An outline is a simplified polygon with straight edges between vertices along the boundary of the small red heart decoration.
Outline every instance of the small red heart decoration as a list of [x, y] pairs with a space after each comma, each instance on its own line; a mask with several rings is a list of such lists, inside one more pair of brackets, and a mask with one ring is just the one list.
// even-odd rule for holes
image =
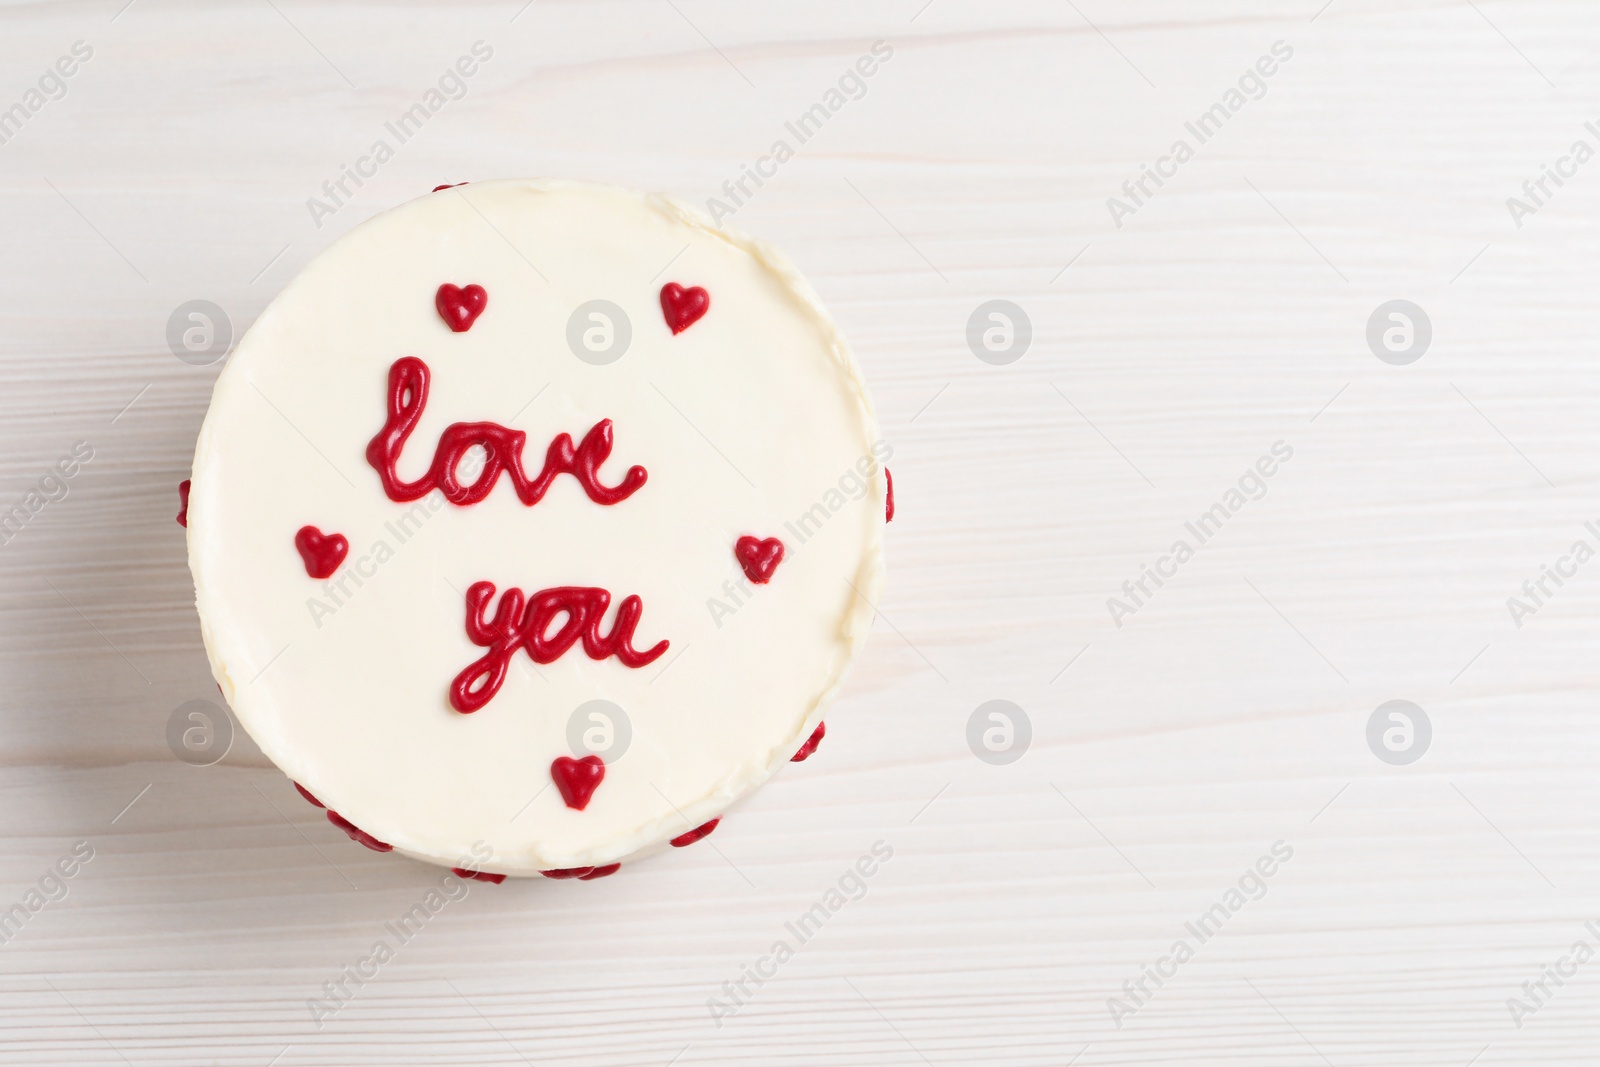
[[749, 535], [740, 537], [735, 548], [735, 554], [749, 580], [757, 584], [767, 584], [779, 563], [783, 559], [785, 550], [782, 542], [776, 538], [759, 539]]
[[718, 826], [721, 817], [717, 817], [704, 824], [670, 840], [669, 844], [673, 847], [685, 847], [698, 841], [709, 835]]
[[377, 839], [354, 825], [332, 810], [328, 810], [326, 814], [329, 821], [334, 825], [345, 832], [352, 840], [374, 851], [383, 852], [392, 851], [393, 846]]
[[575, 868], [546, 870], [539, 872], [545, 877], [553, 879], [561, 879], [582, 878], [592, 873], [596, 869], [592, 867], [581, 867]]
[[702, 287], [685, 288], [677, 283], [668, 283], [660, 291], [660, 301], [666, 321], [674, 335], [681, 333], [705, 315], [710, 306], [709, 293]]
[[539, 872], [545, 877], [555, 879], [565, 879], [592, 880], [608, 876], [616, 872], [620, 867], [620, 863], [614, 863], [606, 866], [547, 870]]
[[306, 525], [295, 534], [295, 544], [303, 560], [308, 575], [319, 580], [329, 578], [345, 559], [349, 548], [348, 540], [341, 534], [324, 535], [316, 526]]
[[791, 762], [801, 762], [810, 757], [816, 750], [825, 736], [825, 723], [820, 723], [811, 736], [791, 758]]
[[576, 810], [584, 810], [605, 774], [605, 765], [599, 756], [589, 755], [580, 760], [564, 756], [556, 758], [551, 765], [551, 775], [567, 806]]
[[440, 316], [453, 332], [467, 332], [486, 308], [487, 292], [481, 285], [471, 284], [463, 288], [446, 282], [439, 287], [436, 296], [436, 308]]
[[179, 525], [187, 527], [187, 514], [191, 483], [191, 479], [185, 479], [179, 483], [180, 509], [177, 515], [177, 521]]

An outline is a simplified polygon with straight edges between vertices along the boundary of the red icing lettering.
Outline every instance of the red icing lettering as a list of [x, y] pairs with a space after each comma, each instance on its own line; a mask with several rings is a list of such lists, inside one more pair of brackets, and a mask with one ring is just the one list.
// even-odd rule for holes
[[436, 311], [453, 332], [466, 332], [486, 308], [487, 292], [482, 286], [473, 283], [461, 288], [446, 282], [436, 291]]
[[[430, 467], [420, 480], [404, 482], [397, 472], [398, 457], [422, 415], [427, 399], [430, 375], [427, 365], [417, 357], [403, 357], [391, 366], [388, 387], [388, 417], [383, 427], [369, 443], [365, 456], [380, 476], [386, 495], [395, 502], [411, 502], [438, 488], [449, 502], [463, 507], [486, 499], [503, 472], [508, 475], [519, 498], [527, 506], [538, 504], [558, 474], [573, 475], [593, 502], [611, 506], [628, 498], [646, 482], [648, 472], [641, 466], [632, 466], [617, 486], [606, 486], [599, 481], [598, 469], [610, 456], [613, 446], [612, 423], [608, 418], [595, 424], [576, 447], [566, 432], [553, 438], [538, 476], [530, 480], [521, 461], [527, 434], [493, 423], [453, 423], [442, 432]], [[485, 450], [484, 467], [475, 482], [463, 485], [457, 478], [457, 466], [474, 445]]]
[[[520, 647], [538, 664], [553, 662], [581, 640], [585, 654], [598, 661], [613, 656], [630, 669], [646, 666], [663, 654], [670, 644], [665, 640], [642, 652], [631, 644], [642, 610], [642, 600], [635, 594], [621, 600], [609, 633], [601, 634], [602, 621], [612, 597], [604, 588], [558, 587], [540, 591], [527, 598], [519, 588], [508, 588], [500, 599], [491, 621], [487, 610], [496, 588], [490, 581], [475, 582], [466, 592], [466, 630], [470, 640], [490, 651], [459, 673], [451, 684], [450, 703], [457, 711], [468, 714], [484, 706], [501, 688], [512, 657]], [[561, 618], [561, 628], [551, 635], [550, 627]]]
[[757, 584], [767, 584], [776, 568], [783, 558], [785, 549], [783, 543], [777, 538], [760, 539], [746, 535], [739, 538], [735, 547], [735, 554], [745, 574], [750, 581]]
[[594, 792], [605, 776], [605, 765], [599, 756], [591, 755], [580, 760], [567, 757], [559, 757], [552, 762], [551, 775], [567, 806], [580, 811], [586, 808]]
[[720, 817], [711, 820], [681, 835], [670, 840], [670, 846], [679, 848], [685, 847], [698, 841], [709, 835], [717, 826], [720, 821]]
[[179, 525], [187, 527], [187, 511], [191, 484], [191, 480], [185, 479], [179, 484], [180, 509], [176, 518]]
[[813, 754], [825, 736], [825, 723], [820, 723], [810, 737], [791, 758], [791, 762], [800, 762], [805, 760]]
[[707, 291], [702, 287], [685, 288], [677, 283], [667, 283], [660, 292], [660, 301], [665, 319], [674, 335], [681, 333], [705, 315], [709, 308], [710, 301]]
[[338, 533], [325, 535], [316, 526], [308, 525], [298, 530], [294, 540], [309, 576], [319, 580], [328, 578], [336, 571], [347, 555], [349, 547], [348, 539]]

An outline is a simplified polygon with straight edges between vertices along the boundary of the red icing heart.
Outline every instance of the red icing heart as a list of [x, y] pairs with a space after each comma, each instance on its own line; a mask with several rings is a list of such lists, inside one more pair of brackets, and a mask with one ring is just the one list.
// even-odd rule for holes
[[471, 284], [462, 288], [446, 282], [438, 288], [436, 296], [436, 310], [453, 332], [464, 332], [469, 330], [481, 313], [485, 310], [487, 302], [487, 292], [481, 285]]
[[304, 562], [308, 575], [319, 580], [328, 578], [336, 571], [347, 555], [349, 547], [348, 540], [341, 534], [324, 535], [316, 526], [306, 525], [295, 534], [295, 544]]
[[596, 869], [592, 867], [582, 867], [578, 868], [545, 870], [540, 872], [544, 877], [554, 879], [567, 879], [584, 877], [592, 873]]
[[372, 850], [380, 852], [391, 852], [394, 846], [380, 841], [371, 835], [361, 830], [332, 810], [328, 810], [326, 814], [329, 821], [342, 830], [353, 840]]
[[551, 775], [567, 806], [576, 810], [584, 810], [605, 774], [605, 765], [599, 756], [589, 755], [580, 760], [564, 756], [556, 758], [551, 765]]
[[687, 289], [676, 283], [668, 283], [660, 291], [660, 301], [665, 319], [674, 335], [681, 333], [705, 315], [710, 305], [709, 295], [704, 288], [696, 287]]
[[187, 527], [187, 513], [191, 484], [191, 480], [185, 479], [179, 484], [180, 510], [177, 516], [178, 525]]
[[292, 783], [300, 794], [310, 803], [319, 808], [327, 807], [311, 793], [297, 782]]
[[555, 879], [565, 879], [592, 880], [608, 876], [616, 872], [620, 867], [620, 863], [614, 863], [606, 866], [547, 870], [539, 872], [545, 877]]
[[677, 848], [685, 847], [698, 841], [709, 835], [717, 826], [720, 821], [720, 817], [713, 819], [706, 823], [670, 840], [670, 845]]
[[895, 510], [894, 491], [892, 475], [888, 468], [885, 469], [887, 488], [886, 517], [886, 523], [893, 521]]
[[805, 760], [815, 752], [825, 735], [825, 723], [820, 723], [810, 737], [791, 758], [791, 762], [800, 762]]
[[739, 539], [735, 548], [735, 554], [749, 580], [758, 584], [768, 583], [779, 562], [783, 559], [785, 550], [782, 542], [776, 538], [760, 539], [746, 535]]
[[503, 874], [499, 874], [477, 871], [471, 871], [461, 868], [452, 868], [452, 873], [462, 878], [475, 880], [497, 884], [503, 883], [507, 876]]

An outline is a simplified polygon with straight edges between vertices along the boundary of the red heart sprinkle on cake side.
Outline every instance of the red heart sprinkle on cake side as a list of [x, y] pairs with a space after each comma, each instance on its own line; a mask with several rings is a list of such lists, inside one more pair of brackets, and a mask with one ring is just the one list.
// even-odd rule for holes
[[820, 723], [811, 736], [791, 758], [791, 762], [802, 762], [812, 755], [816, 750], [825, 736], [825, 723]]
[[666, 322], [674, 335], [681, 333], [705, 315], [710, 306], [709, 293], [702, 287], [685, 288], [677, 283], [668, 283], [660, 290], [660, 301]]
[[670, 846], [678, 848], [685, 847], [698, 841], [709, 835], [717, 826], [721, 820], [719, 816], [681, 835], [670, 840]]
[[374, 851], [383, 852], [392, 851], [393, 846], [383, 842], [355, 826], [336, 812], [328, 810], [326, 814], [329, 821], [334, 825], [345, 832], [352, 840]]
[[446, 282], [438, 288], [436, 296], [436, 308], [440, 316], [453, 332], [463, 332], [468, 331], [485, 309], [487, 302], [487, 292], [481, 285], [470, 284], [463, 288]]
[[599, 756], [589, 755], [580, 760], [564, 756], [556, 758], [551, 765], [551, 775], [567, 806], [576, 810], [584, 810], [605, 774], [605, 765]]
[[621, 863], [614, 863], [604, 866], [546, 870], [540, 872], [543, 876], [553, 879], [566, 879], [593, 880], [611, 875], [620, 868]]
[[503, 883], [507, 876], [503, 874], [499, 874], [477, 871], [472, 871], [457, 867], [450, 868], [454, 874], [461, 878], [475, 880], [497, 884]]
[[324, 535], [316, 526], [306, 525], [295, 534], [295, 544], [303, 560], [308, 575], [319, 580], [328, 578], [336, 571], [347, 555], [349, 547], [348, 540], [341, 534]]
[[784, 545], [778, 538], [760, 539], [747, 535], [741, 537], [735, 545], [735, 555], [749, 580], [757, 584], [767, 584], [784, 556]]
[[176, 518], [179, 525], [187, 528], [187, 513], [191, 484], [191, 480], [185, 479], [179, 484], [180, 509]]

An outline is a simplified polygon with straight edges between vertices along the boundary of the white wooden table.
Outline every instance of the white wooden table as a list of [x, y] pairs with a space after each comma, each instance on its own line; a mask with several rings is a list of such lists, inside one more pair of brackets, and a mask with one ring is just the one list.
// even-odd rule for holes
[[[0, 902], [30, 916], [0, 949], [0, 1062], [20, 1064], [936, 1064], [1512, 1065], [1594, 1063], [1600, 961], [1527, 993], [1598, 919], [1600, 562], [1584, 562], [1518, 621], [1506, 605], [1600, 521], [1599, 163], [1560, 162], [1600, 115], [1600, 8], [1567, 0], [1077, 0], [809, 2], [515, 0], [498, 4], [71, 1], [0, 7], [0, 109], [23, 104], [0, 146], [0, 509], [21, 502], [80, 440], [94, 452], [0, 548]], [[353, 223], [440, 183], [507, 175], [572, 175], [667, 191], [701, 205], [759, 164], [732, 222], [789, 250], [853, 336], [893, 446], [898, 505], [883, 614], [815, 758], [785, 772], [701, 847], [644, 863], [604, 882], [485, 885], [441, 911], [318, 1027], [309, 1009], [437, 879], [432, 869], [355, 848], [241, 737], [214, 767], [187, 766], [168, 750], [168, 720], [186, 701], [216, 699], [202, 652], [175, 501], [216, 370], [173, 357], [166, 320], [186, 300], [214, 300], [240, 332], [302, 264]], [[331, 212], [308, 208], [479, 40], [493, 57]], [[881, 840], [894, 855], [761, 985], [744, 977], [864, 853]], [[993, 766], [968, 748], [973, 710], [997, 698], [1024, 708], [1033, 736], [1023, 759]], [[1420, 760], [1394, 766], [1368, 748], [1368, 718], [1390, 699], [1424, 708], [1433, 733]], [[1426, 311], [1432, 343], [1407, 366], [1378, 359], [1365, 336], [1375, 308], [1401, 298]], [[995, 298], [1024, 308], [1033, 342], [1013, 363], [983, 362], [968, 345], [968, 317]], [[1232, 511], [1227, 493], [1280, 440], [1293, 455]], [[855, 98], [827, 95], [879, 39], [893, 49]], [[821, 102], [828, 117], [803, 145], [784, 126]], [[1128, 602], [1121, 586], [1157, 564], [1173, 576]], [[79, 841], [94, 857], [60, 883], [48, 875]], [[1225, 519], [1203, 545], [1185, 527], [1220, 502]], [[707, 1002], [743, 980], [738, 1010], [716, 1021]], [[1571, 175], [1525, 200], [1546, 165]], [[1203, 143], [1187, 126], [1222, 102]], [[1161, 564], [1179, 538], [1194, 557]], [[783, 138], [794, 158], [762, 163]]]

